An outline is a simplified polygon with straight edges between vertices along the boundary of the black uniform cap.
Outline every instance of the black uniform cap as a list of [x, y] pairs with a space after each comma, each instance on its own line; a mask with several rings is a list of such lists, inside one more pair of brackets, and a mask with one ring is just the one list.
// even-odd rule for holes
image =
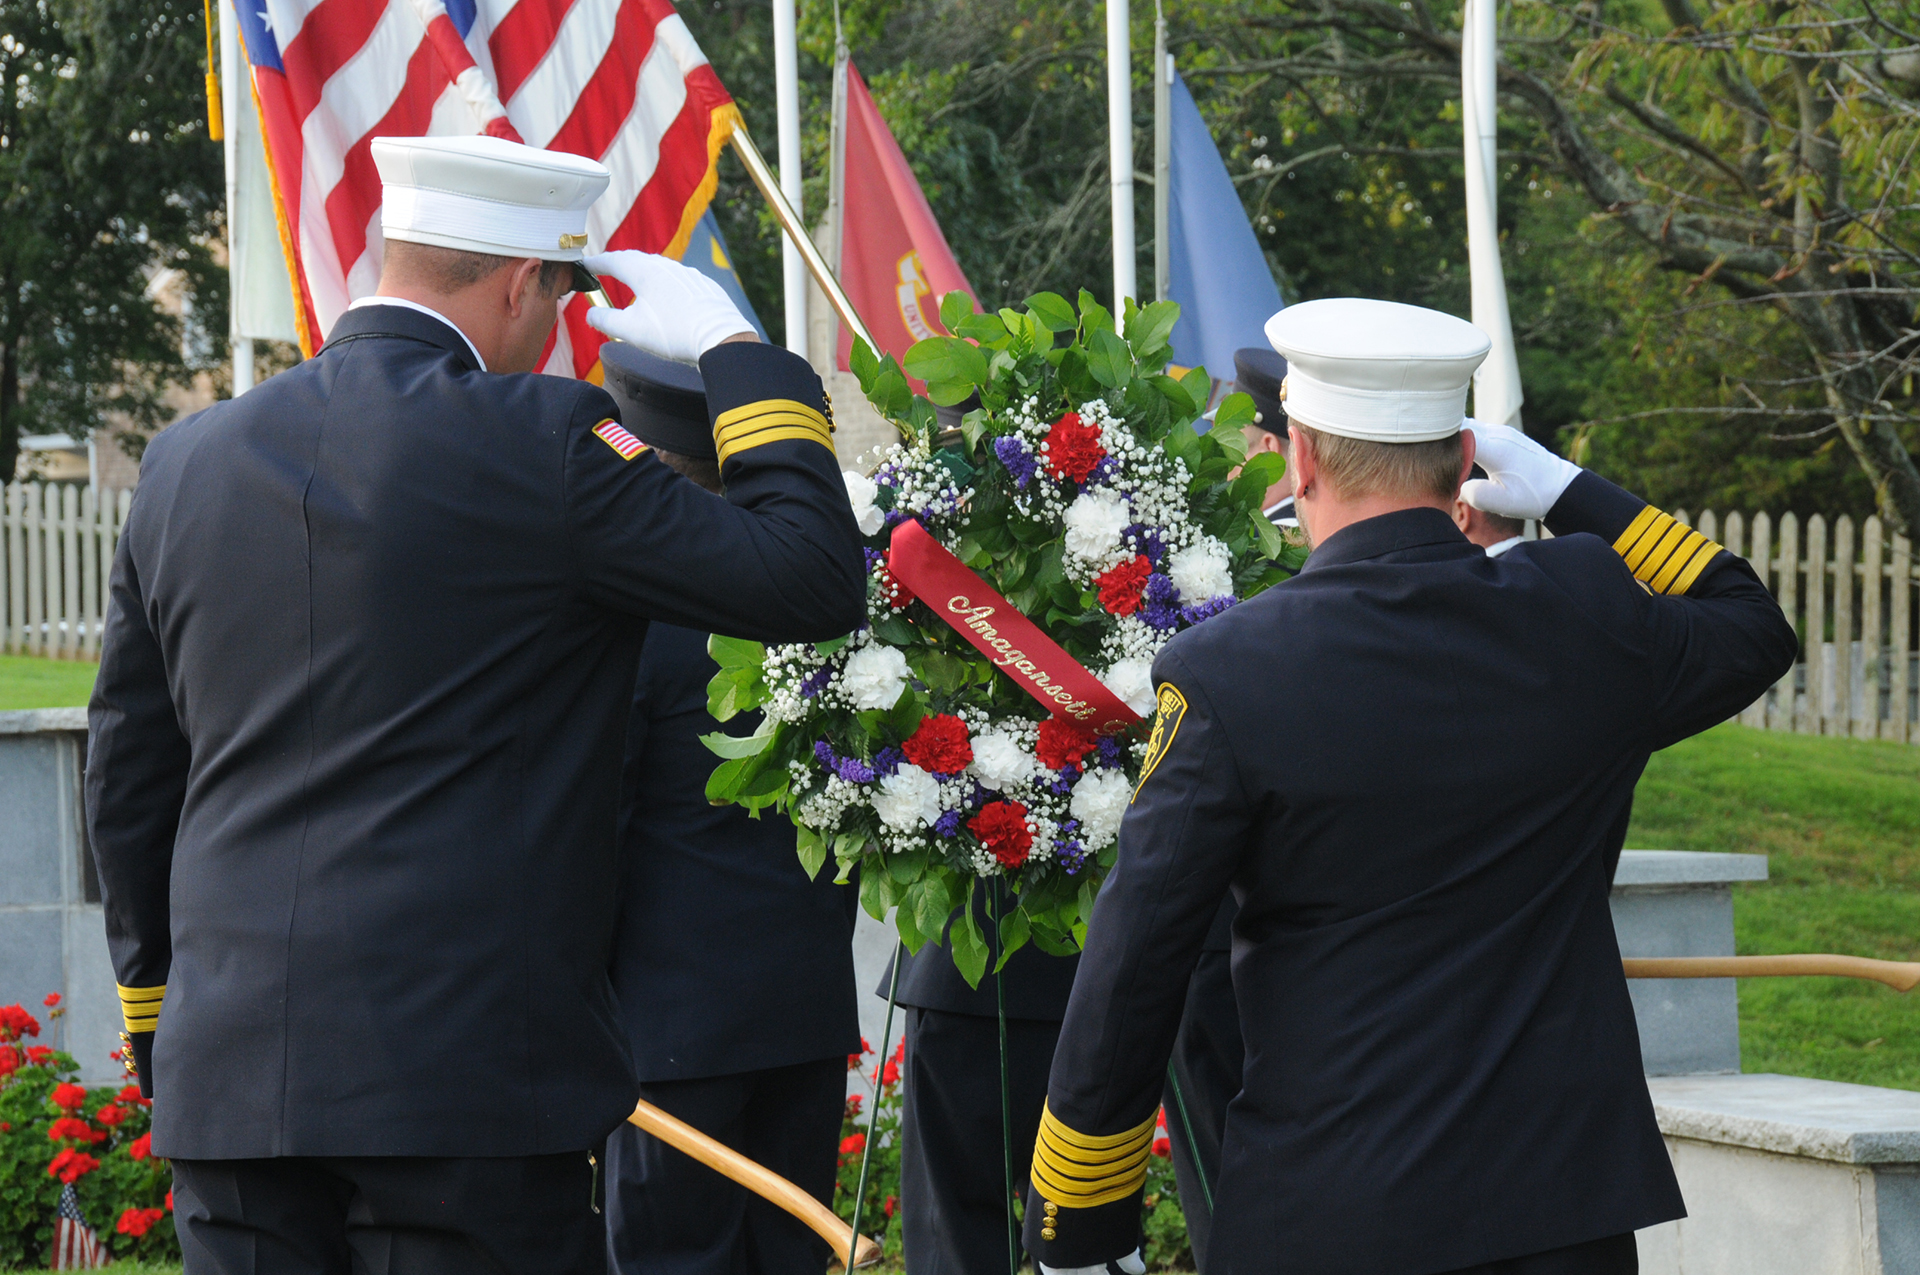
[[1286, 417], [1280, 396], [1281, 384], [1287, 374], [1287, 361], [1272, 349], [1258, 347], [1237, 349], [1234, 355], [1235, 375], [1235, 388], [1250, 395], [1254, 400], [1258, 414], [1254, 423], [1275, 434], [1284, 436], [1286, 429]]
[[599, 348], [605, 387], [619, 405], [622, 426], [648, 446], [694, 459], [717, 460], [717, 452], [700, 370], [681, 363], [659, 358], [622, 341], [608, 341]]

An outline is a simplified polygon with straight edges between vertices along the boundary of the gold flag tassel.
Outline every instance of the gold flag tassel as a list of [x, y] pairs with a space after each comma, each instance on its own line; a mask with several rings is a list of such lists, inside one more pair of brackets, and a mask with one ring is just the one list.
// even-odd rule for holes
[[203, 0], [203, 11], [206, 28], [207, 68], [205, 79], [207, 100], [209, 136], [211, 140], [220, 141], [224, 139], [224, 128], [221, 87], [215, 59], [214, 26], [211, 11], [211, 0]]

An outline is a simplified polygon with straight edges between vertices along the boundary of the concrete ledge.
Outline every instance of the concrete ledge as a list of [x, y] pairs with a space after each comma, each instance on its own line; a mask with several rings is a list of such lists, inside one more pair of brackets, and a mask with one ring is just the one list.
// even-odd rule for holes
[[1852, 1165], [1920, 1164], [1920, 1093], [1780, 1075], [1650, 1076], [1648, 1082], [1660, 1126], [1665, 1136]]
[[1765, 880], [1769, 875], [1766, 855], [1654, 850], [1623, 850], [1613, 882], [1615, 888], [1626, 886], [1694, 886]]
[[32, 734], [54, 731], [73, 731], [84, 732], [88, 729], [87, 708], [58, 708], [0, 711], [0, 735]]

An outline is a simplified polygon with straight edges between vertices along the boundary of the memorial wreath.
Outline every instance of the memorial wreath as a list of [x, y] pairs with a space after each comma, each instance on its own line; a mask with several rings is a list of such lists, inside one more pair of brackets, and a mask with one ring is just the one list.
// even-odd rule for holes
[[[869, 476], [847, 474], [848, 493], [867, 546], [868, 624], [841, 640], [772, 646], [715, 636], [709, 709], [721, 722], [755, 708], [764, 715], [753, 735], [706, 737], [722, 760], [708, 784], [708, 799], [781, 812], [797, 825], [800, 860], [812, 876], [832, 857], [843, 882], [858, 868], [861, 903], [878, 919], [897, 904], [896, 926], [909, 951], [941, 938], [950, 915], [952, 958], [976, 986], [990, 955], [972, 889], [985, 878], [1002, 937], [1001, 961], [1029, 940], [1056, 955], [1076, 951], [1149, 745], [1142, 722], [1153, 712], [1152, 660], [1169, 638], [1277, 582], [1304, 551], [1286, 542], [1262, 512], [1263, 495], [1285, 468], [1278, 454], [1245, 455], [1242, 426], [1253, 419], [1252, 401], [1240, 393], [1223, 400], [1210, 430], [1201, 419], [1211, 386], [1205, 370], [1165, 374], [1176, 304], [1128, 305], [1119, 332], [1110, 313], [1083, 290], [1077, 309], [1055, 293], [1036, 294], [1023, 309], [977, 314], [965, 293], [947, 295], [940, 316], [950, 333], [916, 343], [902, 366], [857, 341], [851, 363], [868, 398], [902, 433]], [[955, 429], [941, 431], [935, 406], [973, 405]], [[927, 396], [912, 393], [908, 373], [927, 382]]]

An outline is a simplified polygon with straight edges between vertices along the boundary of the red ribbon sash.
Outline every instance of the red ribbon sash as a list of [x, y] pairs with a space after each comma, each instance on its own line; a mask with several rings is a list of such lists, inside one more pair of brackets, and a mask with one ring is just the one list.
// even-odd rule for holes
[[1126, 729], [1143, 719], [1024, 615], [932, 537], [918, 521], [901, 523], [892, 534], [887, 566], [889, 573], [1054, 715], [1081, 723], [1104, 737]]

